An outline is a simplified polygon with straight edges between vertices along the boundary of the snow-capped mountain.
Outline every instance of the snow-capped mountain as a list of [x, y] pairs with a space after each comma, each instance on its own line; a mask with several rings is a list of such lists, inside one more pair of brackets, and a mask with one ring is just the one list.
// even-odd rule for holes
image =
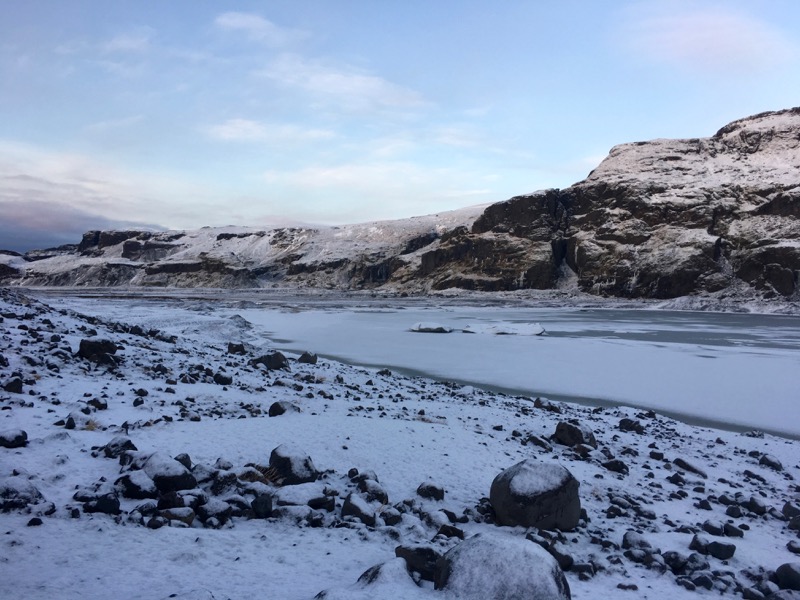
[[658, 140], [620, 145], [583, 181], [563, 190], [553, 189], [516, 197], [496, 204], [404, 220], [335, 227], [259, 229], [234, 227], [156, 233], [137, 231], [88, 232], [77, 246], [20, 255], [0, 254], [0, 282], [27, 285], [226, 287], [294, 286], [343, 289], [382, 288], [387, 290], [418, 292], [456, 288], [487, 291], [555, 288], [570, 285], [591, 294], [641, 298], [672, 298], [699, 293], [753, 293], [764, 298], [797, 299], [800, 291], [800, 108], [759, 114], [728, 124], [710, 138]]

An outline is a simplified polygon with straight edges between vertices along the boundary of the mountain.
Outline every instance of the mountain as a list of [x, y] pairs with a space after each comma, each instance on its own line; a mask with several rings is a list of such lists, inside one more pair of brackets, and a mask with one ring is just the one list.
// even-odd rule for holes
[[0, 254], [0, 283], [26, 285], [233, 287], [295, 286], [349, 289], [374, 288], [418, 292], [456, 288], [486, 291], [556, 288], [571, 285], [591, 294], [631, 298], [670, 298], [701, 293], [751, 292], [765, 299], [800, 299], [800, 108], [759, 114], [730, 123], [708, 138], [657, 140], [619, 145], [585, 180], [565, 189], [553, 189], [520, 196], [493, 205], [410, 219], [338, 227], [258, 229], [235, 227], [154, 233], [139, 231], [90, 231], [78, 245], [22, 255]]

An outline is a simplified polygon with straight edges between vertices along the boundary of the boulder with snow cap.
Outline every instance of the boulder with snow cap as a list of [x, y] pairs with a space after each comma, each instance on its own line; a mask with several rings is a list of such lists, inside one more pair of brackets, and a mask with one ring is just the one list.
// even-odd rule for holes
[[7, 430], [0, 432], [0, 447], [11, 449], [21, 448], [26, 446], [28, 442], [28, 435], [24, 430], [18, 429], [13, 429], [11, 430]]
[[20, 477], [8, 477], [6, 478], [0, 478], [0, 511], [4, 512], [12, 510], [23, 509], [30, 505], [39, 503], [44, 501], [44, 498], [39, 490], [30, 482]]
[[566, 468], [556, 463], [542, 463], [531, 459], [527, 459], [507, 469], [494, 478], [490, 491], [490, 501], [495, 513], [497, 523], [501, 525], [531, 527], [542, 529], [553, 529], [570, 530], [576, 527], [580, 518], [581, 506], [579, 495], [579, 483]]
[[143, 469], [146, 474], [152, 479], [159, 492], [163, 493], [195, 488], [197, 485], [196, 479], [188, 469], [182, 464], [168, 455], [157, 452], [150, 456], [144, 464]]
[[571, 596], [569, 586], [561, 569], [554, 558], [542, 547], [521, 537], [493, 534], [478, 534], [451, 549], [437, 562], [435, 572], [435, 587], [461, 600], [569, 600]]
[[597, 448], [597, 443], [594, 434], [590, 428], [580, 423], [574, 423], [562, 421], [557, 424], [556, 430], [553, 436], [553, 440], [560, 444], [572, 447], [577, 445], [582, 444]]
[[293, 485], [315, 481], [320, 476], [310, 457], [301, 451], [284, 444], [283, 444], [272, 450], [270, 457], [269, 466], [277, 472], [282, 480], [282, 485]]

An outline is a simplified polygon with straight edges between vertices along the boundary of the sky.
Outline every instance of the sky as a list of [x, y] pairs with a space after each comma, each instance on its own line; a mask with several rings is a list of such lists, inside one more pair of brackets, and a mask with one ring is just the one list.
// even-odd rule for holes
[[615, 144], [651, 139], [709, 136], [730, 121], [753, 114], [800, 105], [800, 4], [795, 0], [540, 0], [492, 2], [485, 0], [316, 0], [290, 1], [152, 0], [0, 0], [0, 248], [20, 251], [78, 242], [84, 230], [119, 228], [187, 229], [229, 225], [341, 224], [410, 217], [488, 203], [550, 187], [566, 187], [586, 177]]

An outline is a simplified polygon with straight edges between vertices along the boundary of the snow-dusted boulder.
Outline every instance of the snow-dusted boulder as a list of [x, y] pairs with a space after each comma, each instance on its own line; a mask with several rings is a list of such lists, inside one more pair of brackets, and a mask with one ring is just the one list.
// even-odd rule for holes
[[495, 511], [497, 522], [502, 525], [512, 526], [535, 527], [542, 529], [551, 529], [570, 530], [576, 527], [580, 518], [581, 506], [579, 495], [579, 483], [565, 467], [554, 463], [543, 463], [528, 459], [507, 469], [494, 478], [490, 492], [490, 501]]
[[593, 432], [588, 426], [580, 423], [574, 423], [563, 421], [557, 424], [556, 430], [553, 436], [553, 440], [560, 444], [572, 447], [579, 444], [583, 444], [597, 448], [597, 442]]
[[447, 326], [438, 323], [428, 322], [420, 322], [413, 325], [409, 330], [413, 332], [428, 333], [450, 333], [454, 330]]
[[7, 511], [21, 509], [25, 508], [29, 505], [36, 504], [44, 501], [44, 498], [39, 490], [30, 482], [20, 477], [7, 477], [5, 478], [0, 478], [0, 511]]
[[310, 457], [303, 452], [284, 444], [272, 450], [270, 457], [269, 466], [275, 469], [282, 479], [283, 485], [293, 485], [315, 481], [319, 475]]
[[361, 575], [356, 584], [349, 587], [326, 590], [321, 592], [315, 596], [315, 600], [373, 600], [377, 598], [387, 598], [407, 600], [423, 600], [432, 598], [432, 592], [417, 585], [407, 571], [405, 561], [401, 558], [396, 558], [384, 563], [373, 566]]
[[158, 490], [152, 479], [143, 470], [133, 470], [118, 478], [115, 482], [115, 488], [119, 490], [123, 497], [133, 499], [154, 499], [158, 497]]
[[540, 546], [523, 538], [494, 534], [478, 534], [451, 549], [437, 562], [434, 587], [448, 592], [461, 600], [567, 600], [571, 598], [569, 586], [561, 569], [554, 558]]
[[18, 429], [13, 429], [0, 432], [0, 447], [11, 449], [26, 447], [28, 440], [28, 435], [24, 430]]
[[195, 488], [197, 485], [196, 479], [188, 469], [182, 464], [173, 458], [161, 453], [157, 452], [150, 456], [144, 464], [143, 469], [146, 474], [152, 479], [159, 492], [163, 493]]

